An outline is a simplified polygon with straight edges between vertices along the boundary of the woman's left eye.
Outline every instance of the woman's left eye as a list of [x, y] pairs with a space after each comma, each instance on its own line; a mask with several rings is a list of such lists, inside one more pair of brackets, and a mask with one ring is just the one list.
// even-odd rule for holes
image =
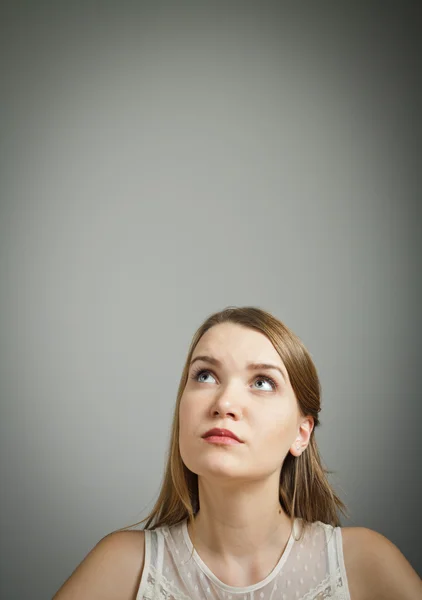
[[[257, 382], [264, 382], [268, 384], [271, 390], [275, 390], [277, 387], [277, 386], [276, 382], [272, 379], [268, 377], [260, 376], [255, 380], [255, 384]], [[263, 389], [266, 391], [267, 391], [262, 385], [257, 387], [259, 388], [257, 389]]]

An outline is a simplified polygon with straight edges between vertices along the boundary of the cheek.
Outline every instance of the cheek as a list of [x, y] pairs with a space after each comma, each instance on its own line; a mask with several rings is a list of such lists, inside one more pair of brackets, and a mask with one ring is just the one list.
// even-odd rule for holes
[[194, 402], [194, 398], [187, 394], [182, 397], [179, 408], [179, 426], [181, 434], [187, 431], [191, 431], [195, 426], [199, 419], [198, 410], [198, 403]]
[[197, 454], [196, 443], [197, 445], [196, 437], [200, 427], [201, 420], [197, 410], [198, 405], [194, 403], [187, 393], [186, 395], [182, 397], [179, 407], [179, 449], [182, 460], [189, 469], [194, 470], [194, 458]]
[[294, 438], [296, 427], [296, 414], [294, 410], [288, 409], [282, 411], [278, 410], [273, 412], [265, 421], [261, 423], [262, 431], [266, 431], [269, 438], [274, 441], [274, 443], [281, 446], [290, 445], [292, 436]]

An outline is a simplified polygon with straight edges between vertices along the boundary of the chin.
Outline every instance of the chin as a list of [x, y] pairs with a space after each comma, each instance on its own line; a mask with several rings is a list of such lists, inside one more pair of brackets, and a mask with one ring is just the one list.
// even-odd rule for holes
[[232, 460], [234, 458], [223, 454], [219, 456], [209, 457], [204, 457], [203, 460], [195, 460], [188, 468], [199, 476], [204, 477], [215, 477], [233, 479], [238, 477], [243, 478], [247, 475], [244, 468], [244, 465], [240, 464], [239, 460]]

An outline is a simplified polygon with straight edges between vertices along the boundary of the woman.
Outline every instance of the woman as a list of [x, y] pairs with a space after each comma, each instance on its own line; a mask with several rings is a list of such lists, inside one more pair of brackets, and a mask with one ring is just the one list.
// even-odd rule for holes
[[301, 341], [280, 321], [260, 308], [227, 308], [209, 317], [194, 335], [182, 375], [175, 408], [168, 464], [161, 492], [144, 530], [119, 530], [108, 535], [97, 544], [55, 596], [53, 600], [134, 600], [239, 599], [321, 600], [327, 598], [361, 600], [414, 600], [422, 597], [422, 581], [399, 550], [383, 536], [366, 528], [341, 528], [337, 511], [345, 512], [344, 505], [331, 488], [320, 460], [314, 433], [319, 423], [320, 387], [315, 366]]

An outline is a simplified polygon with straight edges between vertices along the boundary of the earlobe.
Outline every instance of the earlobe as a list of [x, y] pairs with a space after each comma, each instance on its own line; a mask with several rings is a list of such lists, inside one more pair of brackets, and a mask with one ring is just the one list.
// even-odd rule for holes
[[298, 457], [302, 453], [303, 449], [301, 446], [301, 443], [300, 438], [297, 438], [293, 445], [291, 446], [290, 451], [293, 456]]

